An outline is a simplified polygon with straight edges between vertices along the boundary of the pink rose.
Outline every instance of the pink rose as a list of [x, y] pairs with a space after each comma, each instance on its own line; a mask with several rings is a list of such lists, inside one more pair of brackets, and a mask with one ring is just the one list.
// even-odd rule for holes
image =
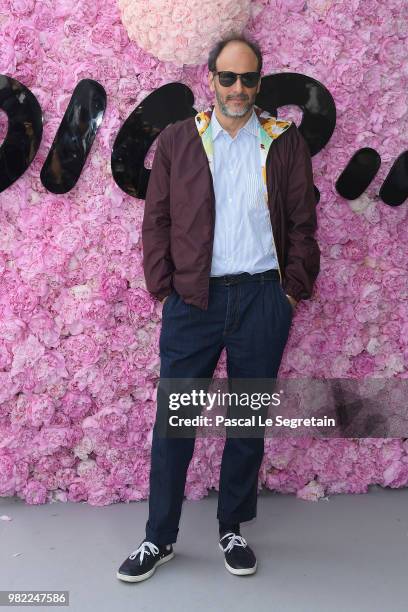
[[110, 301], [115, 301], [124, 298], [127, 287], [127, 281], [117, 273], [109, 273], [105, 272], [102, 276], [100, 280], [100, 291], [101, 295], [105, 300]]
[[90, 505], [97, 506], [109, 505], [113, 503], [118, 500], [118, 495], [116, 494], [107, 487], [101, 485], [93, 487], [88, 490], [88, 502]]
[[35, 84], [37, 77], [37, 69], [35, 65], [27, 63], [20, 63], [14, 72], [13, 77], [27, 87], [31, 88], [33, 84]]
[[124, 324], [119, 324], [111, 331], [109, 343], [111, 350], [116, 351], [122, 351], [131, 346], [135, 340], [134, 330], [132, 326]]
[[14, 287], [13, 291], [8, 298], [10, 307], [13, 313], [24, 320], [26, 316], [33, 312], [38, 303], [38, 298], [28, 286], [20, 285]]
[[97, 419], [99, 426], [104, 430], [110, 432], [115, 432], [126, 426], [127, 422], [127, 418], [126, 414], [122, 414], [118, 411], [107, 408], [98, 412], [95, 416]]
[[107, 253], [111, 253], [116, 251], [125, 252], [129, 249], [129, 237], [124, 227], [123, 227], [118, 223], [110, 223], [104, 225], [103, 230], [103, 247]]
[[45, 350], [42, 344], [38, 341], [36, 337], [32, 335], [28, 335], [28, 337], [22, 342], [14, 347], [13, 352], [14, 355], [11, 372], [10, 372], [12, 376], [24, 371], [25, 368], [32, 367], [39, 358], [44, 354]]
[[358, 378], [363, 378], [373, 373], [375, 364], [373, 357], [363, 352], [355, 357], [352, 361], [352, 371], [356, 374]]
[[38, 61], [41, 56], [41, 49], [37, 32], [33, 28], [23, 25], [16, 28], [14, 35], [14, 49], [16, 54], [17, 62], [22, 63]]
[[24, 17], [29, 15], [34, 9], [34, 0], [8, 0], [9, 8], [11, 14], [20, 17]]
[[65, 414], [73, 420], [84, 418], [90, 411], [92, 407], [92, 399], [88, 394], [84, 392], [82, 393], [67, 391], [61, 401], [61, 408]]
[[97, 363], [103, 348], [97, 345], [91, 336], [84, 334], [78, 334], [80, 335], [67, 337], [61, 345], [62, 351], [65, 357], [67, 364], [71, 364], [72, 367], [80, 367]]
[[35, 427], [39, 427], [43, 425], [49, 425], [51, 422], [56, 410], [55, 402], [45, 394], [35, 394], [37, 395], [32, 395], [28, 398], [27, 407], [27, 415], [29, 424]]
[[122, 51], [121, 47], [122, 39], [121, 33], [122, 29], [117, 25], [113, 25], [110, 23], [100, 23], [96, 22], [92, 28], [90, 34], [90, 40], [95, 46], [102, 45], [103, 47], [118, 51]]
[[46, 6], [42, 2], [41, 9], [36, 11], [32, 18], [32, 23], [36, 31], [46, 31], [50, 33], [54, 33], [58, 30], [59, 23], [58, 19], [54, 18], [56, 17], [55, 11], [51, 10]]
[[27, 504], [45, 504], [47, 500], [47, 490], [45, 486], [41, 483], [34, 479], [30, 479], [25, 487], [23, 491], [24, 498]]
[[148, 319], [152, 315], [154, 307], [154, 301], [148, 292], [143, 289], [139, 288], [132, 288], [127, 290], [125, 297], [126, 302], [128, 307], [129, 314], [135, 312], [142, 319]]
[[37, 310], [35, 314], [32, 315], [28, 323], [28, 326], [31, 332], [47, 347], [54, 347], [58, 345], [60, 332], [60, 328], [57, 326], [55, 321], [48, 312], [44, 310], [42, 311]]

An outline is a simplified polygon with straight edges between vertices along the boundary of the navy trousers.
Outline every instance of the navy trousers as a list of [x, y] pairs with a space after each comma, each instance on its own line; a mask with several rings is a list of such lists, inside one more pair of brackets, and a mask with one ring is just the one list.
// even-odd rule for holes
[[[160, 378], [212, 378], [222, 349], [226, 348], [228, 378], [276, 378], [287, 341], [293, 314], [293, 309], [278, 280], [265, 278], [262, 273], [257, 275], [246, 274], [245, 278], [223, 277], [225, 282], [214, 284], [210, 281], [208, 310], [204, 311], [193, 305], [187, 304], [175, 290], [165, 301], [162, 313], [162, 326], [159, 344], [161, 361]], [[158, 413], [153, 432], [151, 453], [149, 515], [146, 525], [146, 539], [159, 544], [176, 543], [188, 468], [194, 450], [195, 438], [175, 438], [158, 436]], [[264, 452], [264, 437], [245, 438], [226, 437], [221, 463], [217, 518], [225, 524], [241, 523], [256, 517], [258, 475]]]

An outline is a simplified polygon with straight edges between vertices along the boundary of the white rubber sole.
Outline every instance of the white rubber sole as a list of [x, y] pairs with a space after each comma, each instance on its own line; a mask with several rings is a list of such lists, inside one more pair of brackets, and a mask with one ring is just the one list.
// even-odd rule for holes
[[140, 576], [131, 576], [123, 574], [119, 572], [116, 573], [117, 578], [123, 581], [128, 582], [133, 582], [131, 583], [143, 581], [151, 577], [154, 573], [157, 567], [167, 562], [176, 556], [173, 550], [172, 553], [158, 561], [154, 567], [150, 570], [144, 574]]
[[[255, 573], [257, 569], [257, 560], [252, 568], [245, 568], [237, 569], [232, 567], [227, 563], [226, 559], [224, 559], [224, 563], [226, 568], [231, 574], [236, 575], [250, 575]], [[219, 546], [223, 553], [224, 551], [222, 547], [220, 543], [219, 545]]]
[[235, 575], [250, 575], [255, 573], [257, 569], [257, 561], [253, 568], [249, 568], [237, 569], [233, 568], [228, 564], [226, 560], [224, 561], [226, 569], [231, 573]]

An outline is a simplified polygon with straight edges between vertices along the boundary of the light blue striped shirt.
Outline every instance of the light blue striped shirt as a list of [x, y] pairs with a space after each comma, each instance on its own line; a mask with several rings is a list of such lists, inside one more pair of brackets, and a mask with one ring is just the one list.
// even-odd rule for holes
[[266, 187], [262, 181], [260, 157], [259, 128], [259, 121], [254, 110], [248, 121], [233, 138], [220, 125], [213, 110], [211, 120], [214, 154], [214, 165], [213, 178], [216, 206], [213, 252], [210, 276], [215, 276], [245, 272], [255, 273], [278, 267], [272, 232], [269, 209], [265, 200]]

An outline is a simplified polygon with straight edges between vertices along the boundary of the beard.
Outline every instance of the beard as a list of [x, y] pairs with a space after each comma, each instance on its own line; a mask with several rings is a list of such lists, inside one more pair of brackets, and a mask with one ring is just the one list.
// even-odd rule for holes
[[[242, 117], [246, 115], [250, 109], [254, 106], [257, 93], [255, 92], [252, 96], [245, 94], [230, 95], [223, 97], [219, 91], [217, 86], [215, 86], [215, 92], [217, 100], [220, 110], [222, 114], [228, 117]], [[234, 105], [232, 100], [241, 100], [243, 103], [241, 107], [237, 107], [236, 109], [232, 108]]]

